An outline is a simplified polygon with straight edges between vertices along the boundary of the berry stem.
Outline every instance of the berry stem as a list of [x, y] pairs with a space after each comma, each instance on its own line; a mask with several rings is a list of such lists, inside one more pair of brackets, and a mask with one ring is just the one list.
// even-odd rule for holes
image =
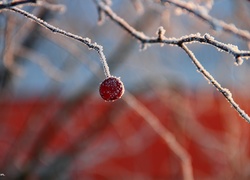
[[106, 77], [107, 78], [111, 77], [110, 70], [109, 72], [109, 67], [107, 63], [106, 58], [102, 50], [100, 51], [98, 51], [98, 52], [100, 56], [100, 60], [103, 66], [104, 73]]
[[[100, 45], [96, 43], [91, 43], [91, 40], [88, 38], [84, 38], [80, 36], [73, 34], [62, 29], [56, 27], [31, 14], [21, 9], [13, 7], [8, 8], [8, 9], [23, 15], [28, 18], [34, 21], [44, 27], [48, 29], [54, 33], [60, 34], [76, 40], [86, 45], [91, 49], [93, 49], [97, 51], [100, 57], [101, 62], [103, 66], [105, 76], [107, 77], [105, 78], [111, 77], [111, 76], [108, 65], [106, 61], [106, 58], [103, 52], [103, 47]], [[0, 8], [1, 10], [1, 6], [0, 4]]]

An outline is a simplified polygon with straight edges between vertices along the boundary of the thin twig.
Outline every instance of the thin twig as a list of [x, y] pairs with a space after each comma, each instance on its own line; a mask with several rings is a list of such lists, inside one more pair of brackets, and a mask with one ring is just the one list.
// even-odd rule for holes
[[36, 3], [36, 0], [24, 0], [22, 1], [16, 1], [8, 3], [5, 4], [5, 3], [0, 4], [0, 10], [4, 9], [9, 8], [20, 5], [32, 3]]
[[195, 56], [192, 51], [190, 51], [184, 43], [179, 46], [188, 54], [188, 55], [198, 70], [219, 92], [223, 94], [223, 95], [237, 112], [238, 112], [241, 117], [245, 119], [249, 124], [250, 122], [250, 118], [239, 106], [234, 100], [231, 93], [228, 89], [222, 87], [213, 77], [202, 65]]
[[30, 6], [36, 6], [45, 8], [51, 11], [56, 11], [60, 13], [64, 13], [66, 9], [66, 6], [62, 4], [54, 4], [47, 2], [43, 0], [37, 0], [36, 3], [28, 4]]
[[238, 36], [239, 37], [248, 41], [250, 41], [250, 34], [248, 31], [237, 28], [234, 24], [229, 24], [221, 20], [214, 18], [208, 14], [208, 12], [199, 6], [191, 2], [186, 2], [179, 0], [161, 0], [162, 3], [168, 3], [180, 8], [186, 11], [202, 20], [212, 26], [213, 29], [227, 32]]
[[56, 27], [50, 24], [35, 16], [25, 11], [18, 8], [12, 7], [14, 8], [7, 8], [10, 10], [23, 15], [28, 18], [34, 21], [42, 26], [46, 28], [54, 33], [58, 34], [71, 38], [80, 42], [87, 46], [88, 46], [89, 49], [94, 49], [98, 53], [103, 66], [104, 72], [106, 77], [110, 77], [111, 76], [108, 65], [107, 66], [106, 58], [103, 52], [103, 47], [100, 45], [96, 43], [91, 43], [91, 39], [82, 37], [66, 31]]

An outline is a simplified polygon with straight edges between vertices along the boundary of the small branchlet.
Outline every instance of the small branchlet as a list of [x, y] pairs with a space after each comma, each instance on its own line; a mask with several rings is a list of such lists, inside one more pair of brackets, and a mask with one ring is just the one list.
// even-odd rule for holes
[[98, 13], [98, 25], [102, 25], [105, 21], [105, 13], [101, 10], [102, 9], [98, 7], [97, 9]]
[[[159, 41], [163, 41], [165, 37], [165, 33], [166, 31], [161, 25], [158, 29], [156, 35], [159, 37], [157, 38]], [[163, 47], [164, 45], [164, 43], [159, 44]]]
[[31, 5], [38, 6], [40, 6], [47, 9], [51, 11], [55, 11], [60, 13], [64, 13], [66, 10], [66, 6], [62, 4], [54, 4], [41, 0], [37, 0], [37, 3]]
[[166, 30], [161, 26], [160, 26], [157, 31], [156, 35], [158, 36], [158, 40], [162, 41], [164, 39]]
[[[183, 10], [200, 19], [204, 22], [210, 25], [211, 25], [211, 27], [217, 31], [223, 31], [239, 37], [247, 41], [250, 41], [250, 34], [248, 31], [237, 28], [236, 27], [234, 24], [229, 24], [221, 20], [214, 18], [210, 15], [209, 15], [207, 11], [205, 11], [203, 10], [205, 9], [198, 5], [194, 5], [191, 1], [191, 4], [188, 0], [188, 2], [180, 0], [161, 0], [161, 3], [164, 4], [170, 4], [175, 6], [183, 11]], [[212, 2], [209, 3], [212, 5]]]
[[138, 14], [143, 14], [144, 12], [144, 7], [141, 1], [142, 0], [131, 0], [131, 2], [132, 2], [134, 7]]

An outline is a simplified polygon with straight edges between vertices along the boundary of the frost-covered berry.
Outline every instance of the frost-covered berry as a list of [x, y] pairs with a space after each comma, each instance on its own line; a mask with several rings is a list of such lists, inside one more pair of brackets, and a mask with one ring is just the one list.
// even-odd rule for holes
[[101, 96], [105, 101], [109, 101], [110, 102], [114, 101], [118, 99], [123, 95], [125, 90], [124, 86], [122, 82], [119, 78], [112, 76], [107, 78], [100, 84], [99, 91], [99, 92]]

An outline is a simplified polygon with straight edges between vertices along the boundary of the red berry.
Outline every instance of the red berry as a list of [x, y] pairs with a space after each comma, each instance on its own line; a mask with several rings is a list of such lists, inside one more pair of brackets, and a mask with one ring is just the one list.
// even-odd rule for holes
[[111, 102], [116, 100], [120, 98], [123, 94], [125, 90], [124, 86], [122, 82], [119, 78], [111, 76], [111, 77], [106, 78], [100, 85], [99, 90], [99, 92], [102, 98], [106, 101], [107, 101]]

